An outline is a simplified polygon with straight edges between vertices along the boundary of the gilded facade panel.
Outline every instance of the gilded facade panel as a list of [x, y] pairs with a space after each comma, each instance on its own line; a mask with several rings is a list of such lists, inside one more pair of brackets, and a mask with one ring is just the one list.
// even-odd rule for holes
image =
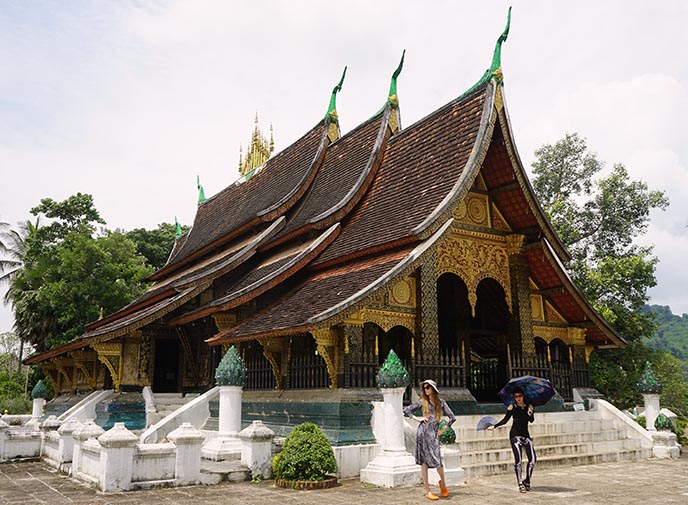
[[544, 321], [544, 312], [543, 297], [540, 295], [532, 294], [530, 295], [531, 305], [532, 319], [535, 321]]
[[488, 196], [485, 194], [469, 192], [466, 196], [457, 206], [452, 215], [457, 221], [468, 224], [487, 228], [491, 226], [490, 219], [490, 214], [488, 211], [489, 206], [488, 201]]
[[465, 282], [468, 289], [468, 299], [474, 312], [477, 299], [477, 287], [481, 280], [491, 278], [498, 282], [503, 288], [508, 306], [512, 306], [508, 256], [505, 238], [483, 233], [471, 232], [464, 230], [455, 230], [444, 243], [437, 248], [436, 278], [445, 273], [452, 273], [458, 276]]

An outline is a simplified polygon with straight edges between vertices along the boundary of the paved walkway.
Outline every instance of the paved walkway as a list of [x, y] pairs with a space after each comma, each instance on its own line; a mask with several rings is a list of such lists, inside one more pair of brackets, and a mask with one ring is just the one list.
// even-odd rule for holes
[[[344, 481], [334, 489], [318, 491], [295, 491], [274, 488], [272, 481], [256, 483], [226, 483], [215, 486], [195, 486], [103, 495], [61, 475], [42, 463], [0, 464], [0, 505], [16, 504], [29, 505], [38, 504], [61, 505], [65, 504], [94, 505], [150, 504], [159, 505], [186, 504], [200, 505], [239, 504], [282, 505], [331, 505], [430, 504], [423, 496], [422, 486], [392, 489], [377, 488], [352, 479]], [[688, 504], [688, 454], [676, 461], [659, 460], [613, 463], [546, 470], [534, 473], [533, 490], [527, 494], [517, 493], [513, 474], [469, 479], [463, 487], [451, 488], [451, 496], [438, 503], [494, 505], [509, 503], [580, 505], [597, 504], [613, 505], [620, 504]]]

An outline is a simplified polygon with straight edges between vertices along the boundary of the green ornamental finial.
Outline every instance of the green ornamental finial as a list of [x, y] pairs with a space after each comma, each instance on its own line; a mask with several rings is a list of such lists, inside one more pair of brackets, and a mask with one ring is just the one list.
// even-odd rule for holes
[[205, 194], [204, 196], [204, 191], [203, 187], [200, 182], [200, 178], [197, 174], [197, 187], [199, 192], [198, 199], [198, 203], [199, 205], [205, 201], [206, 199]]
[[663, 386], [652, 369], [650, 362], [646, 360], [644, 367], [644, 369], [637, 384], [638, 391], [643, 394], [657, 394], [661, 393]]
[[175, 218], [175, 225], [176, 229], [175, 234], [175, 238], [178, 239], [182, 234], [182, 229], [180, 224], [178, 221], [176, 215]]
[[504, 30], [498, 39], [494, 50], [492, 63], [490, 69], [490, 73], [496, 75], [499, 81], [503, 80], [501, 79], [501, 49], [502, 43], [506, 41], [509, 33], [511, 12], [511, 7], [509, 7], [506, 26]]
[[215, 374], [216, 384], [222, 386], [244, 386], [246, 382], [246, 367], [237, 349], [232, 345], [222, 359], [217, 368]]
[[333, 88], [330, 102], [328, 108], [328, 112], [327, 114], [330, 118], [332, 122], [337, 123], [338, 121], [338, 116], [336, 110], [336, 97], [337, 93], [341, 90], [343, 84], [347, 69], [346, 65], [340, 80], [338, 84]]
[[660, 413], [657, 417], [655, 421], [655, 428], [659, 431], [672, 431], [673, 427], [673, 424], [669, 418], [669, 417], [662, 413]]
[[389, 103], [395, 108], [398, 106], [397, 87], [397, 79], [402, 70], [404, 61], [405, 54], [405, 50], [404, 48], [400, 62], [397, 68], [393, 73], [390, 85], [388, 99]]
[[32, 390], [31, 394], [33, 399], [40, 399], [38, 398], [44, 399], [48, 397], [48, 390], [41, 378], [36, 384]]
[[404, 387], [410, 384], [410, 377], [408, 372], [404, 367], [394, 350], [391, 349], [385, 361], [376, 376], [377, 387], [382, 388], [387, 388]]

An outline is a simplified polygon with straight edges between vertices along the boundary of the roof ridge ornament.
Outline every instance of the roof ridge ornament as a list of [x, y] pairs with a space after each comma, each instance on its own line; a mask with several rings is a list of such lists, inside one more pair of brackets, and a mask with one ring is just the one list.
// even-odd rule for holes
[[345, 66], [339, 83], [333, 88], [326, 118], [329, 118], [330, 122], [328, 128], [328, 137], [331, 143], [335, 141], [340, 137], [340, 132], [338, 119], [338, 115], [336, 109], [336, 96], [339, 91], [341, 91], [347, 70], [347, 66]]
[[198, 195], [198, 203], [199, 205], [203, 203], [206, 199], [203, 187], [200, 182], [200, 178], [197, 174], [197, 187], [199, 192]]
[[393, 108], [398, 108], [397, 83], [397, 79], [401, 72], [403, 68], [404, 59], [405, 55], [405, 48], [402, 53], [401, 59], [397, 68], [392, 75], [389, 91], [388, 97], [388, 101]]
[[495, 76], [497, 78], [498, 82], [502, 82], [503, 78], [501, 67], [501, 49], [502, 43], [507, 41], [510, 26], [511, 10], [511, 5], [508, 10], [507, 21], [505, 28], [501, 35], [499, 37], [496, 43], [493, 55], [492, 63], [490, 69], [490, 74]]
[[176, 216], [175, 217], [175, 239], [177, 239], [182, 236], [182, 229], [180, 224]]
[[470, 94], [476, 89], [490, 81], [494, 77], [498, 83], [503, 83], [503, 75], [501, 67], [501, 45], [507, 40], [510, 27], [511, 9], [511, 5], [508, 10], [506, 26], [502, 33], [497, 40], [493, 54], [492, 62], [490, 68], [486, 70], [480, 79], [472, 86], [458, 97], [460, 99]]

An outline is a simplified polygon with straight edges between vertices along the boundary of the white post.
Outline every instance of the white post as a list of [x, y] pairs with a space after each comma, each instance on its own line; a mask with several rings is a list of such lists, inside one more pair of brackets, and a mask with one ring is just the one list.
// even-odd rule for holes
[[242, 445], [241, 459], [241, 463], [250, 468], [253, 476], [259, 475], [266, 479], [271, 477], [272, 471], [272, 445], [274, 436], [274, 432], [259, 420], [255, 420], [246, 428], [239, 433]]
[[419, 468], [415, 463], [415, 458], [405, 450], [402, 408], [402, 399], [406, 387], [394, 387], [390, 388], [380, 388], [384, 398], [383, 418], [385, 438], [382, 442], [382, 452], [371, 461], [361, 472], [360, 477], [362, 482], [388, 487], [393, 487], [418, 484], [421, 479]]
[[6, 432], [9, 428], [8, 424], [0, 419], [0, 462], [5, 461], [5, 448]]
[[103, 434], [105, 431], [92, 420], [88, 420], [73, 432], [72, 435], [77, 441], [74, 445], [72, 460], [72, 477], [78, 477], [81, 472], [81, 445], [88, 440], [92, 438], [96, 438]]
[[32, 415], [32, 419], [36, 419], [40, 418], [43, 414], [43, 408], [46, 402], [45, 398], [33, 398]]
[[243, 386], [225, 385], [220, 387], [219, 399], [219, 418], [218, 435], [212, 439], [203, 447], [202, 451], [203, 457], [209, 459], [217, 461], [222, 460], [232, 460], [241, 458], [241, 442], [238, 436], [241, 426], [242, 398]]
[[70, 418], [59, 427], [57, 431], [61, 437], [59, 444], [59, 452], [60, 458], [59, 463], [67, 463], [72, 461], [74, 450], [74, 432], [82, 427], [82, 423], [74, 418]]
[[660, 394], [643, 394], [646, 422], [646, 429], [649, 431], [656, 431], [655, 424], [656, 419], [659, 413], [660, 407], [659, 408]]
[[201, 465], [201, 446], [205, 437], [202, 432], [195, 428], [191, 423], [185, 422], [178, 428], [168, 434], [167, 438], [176, 445], [175, 478], [178, 484], [184, 485], [195, 484], [200, 481]]
[[131, 488], [134, 450], [139, 438], [126, 428], [124, 422], [116, 422], [112, 428], [97, 438], [101, 446], [100, 461], [101, 465], [100, 486], [102, 492], [123, 491]]

